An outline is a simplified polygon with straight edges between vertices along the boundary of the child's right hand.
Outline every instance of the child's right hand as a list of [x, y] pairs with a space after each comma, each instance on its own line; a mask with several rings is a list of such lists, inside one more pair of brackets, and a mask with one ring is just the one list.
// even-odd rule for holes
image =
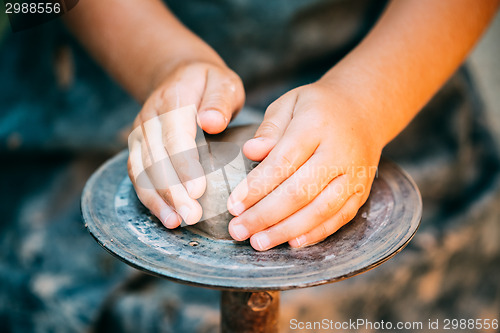
[[224, 130], [234, 115], [243, 106], [245, 97], [241, 79], [224, 64], [195, 62], [180, 65], [168, 73], [147, 100], [134, 122], [132, 133], [129, 138], [129, 149], [128, 172], [139, 199], [168, 228], [177, 228], [183, 219], [187, 224], [193, 224], [199, 221], [202, 215], [202, 209], [197, 200], [205, 192], [206, 182], [198, 157], [195, 140], [197, 124], [207, 133], [215, 134]]

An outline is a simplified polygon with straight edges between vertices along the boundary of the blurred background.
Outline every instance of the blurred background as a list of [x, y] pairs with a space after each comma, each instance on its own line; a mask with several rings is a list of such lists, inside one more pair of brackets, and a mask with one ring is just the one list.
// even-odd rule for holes
[[[130, 125], [140, 108], [83, 50], [58, 19], [28, 30], [11, 33], [6, 16], [0, 16], [0, 223], [0, 330], [7, 332], [74, 332], [97, 331], [150, 332], [217, 332], [219, 320], [219, 295], [217, 291], [190, 287], [148, 276], [125, 265], [104, 251], [86, 232], [80, 214], [80, 195], [86, 180], [106, 159], [125, 148]], [[403, 133], [383, 153], [407, 169], [420, 187], [424, 202], [422, 226], [409, 246], [389, 262], [367, 273], [339, 283], [307, 289], [284, 292], [282, 296], [282, 331], [289, 331], [289, 320], [306, 321], [364, 319], [374, 321], [419, 321], [453, 319], [500, 319], [500, 153], [500, 18], [499, 14], [466, 63]], [[249, 109], [240, 116], [239, 122], [258, 121], [268, 103], [291, 88], [315, 78], [344, 54], [365, 34], [383, 8], [382, 4], [368, 7], [363, 0], [355, 6], [367, 23], [356, 28], [340, 23], [339, 35], [351, 36], [330, 41], [339, 51], [328, 58], [329, 53], [310, 46], [306, 59], [289, 59], [288, 66], [277, 76], [268, 66], [277, 59], [251, 49], [246, 56], [235, 52], [255, 25], [241, 23], [242, 29], [227, 29], [242, 16], [234, 15], [224, 22], [213, 32], [197, 21], [208, 5], [202, 1], [187, 10], [180, 0], [168, 3], [177, 16], [212, 45], [243, 78], [247, 89]], [[324, 20], [349, 20], [357, 15], [341, 6], [331, 13], [312, 0], [306, 15], [285, 17], [304, 31], [303, 40], [318, 33], [321, 25], [311, 24], [313, 15], [322, 12]], [[248, 13], [257, 13], [262, 3], [256, 0], [254, 5], [247, 5]], [[261, 49], [271, 54], [274, 46], [264, 42]], [[260, 31], [260, 39], [274, 37]], [[295, 60], [303, 66], [292, 71]], [[226, 48], [227, 40], [235, 42]]]

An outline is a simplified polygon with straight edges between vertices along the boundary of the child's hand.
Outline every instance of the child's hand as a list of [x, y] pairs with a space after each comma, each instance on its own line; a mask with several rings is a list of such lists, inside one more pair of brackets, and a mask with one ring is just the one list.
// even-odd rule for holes
[[194, 224], [202, 217], [202, 209], [196, 199], [203, 195], [206, 185], [203, 170], [198, 160], [195, 140], [198, 121], [202, 129], [211, 134], [218, 133], [224, 130], [233, 116], [244, 104], [244, 92], [242, 83], [239, 77], [224, 65], [197, 62], [179, 66], [168, 74], [147, 100], [134, 122], [133, 131], [129, 139], [129, 149], [128, 172], [140, 201], [168, 228], [176, 228], [183, 220], [188, 224]]
[[367, 200], [383, 146], [375, 125], [371, 123], [366, 111], [353, 99], [346, 98], [336, 89], [318, 82], [291, 91], [270, 105], [254, 139], [248, 140], [243, 149], [245, 155], [253, 160], [263, 160], [233, 192], [228, 200], [228, 209], [236, 217], [230, 222], [229, 231], [235, 240], [244, 240], [250, 237], [251, 245], [257, 250], [265, 250], [288, 241], [292, 247], [300, 247], [318, 242], [332, 234], [354, 217], [360, 207]]

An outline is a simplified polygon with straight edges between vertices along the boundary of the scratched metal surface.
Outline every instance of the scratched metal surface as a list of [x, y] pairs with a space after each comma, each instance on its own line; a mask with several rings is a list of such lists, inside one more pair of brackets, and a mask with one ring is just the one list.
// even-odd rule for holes
[[383, 160], [380, 165], [378, 178], [375, 179], [370, 197], [353, 220], [336, 233], [320, 243], [303, 249], [293, 249], [285, 244], [265, 252], [258, 252], [252, 249], [248, 243], [214, 239], [192, 232], [185, 228], [168, 231], [140, 202], [136, 196], [126, 170], [127, 151], [123, 151], [107, 162], [89, 179], [82, 196], [82, 212], [86, 226], [91, 234], [105, 249], [130, 265], [152, 274], [185, 283], [206, 287], [231, 290], [282, 290], [312, 286], [339, 281], [364, 272], [381, 264], [403, 249], [415, 234], [420, 222], [422, 206], [420, 195], [416, 186], [409, 176], [393, 163]]

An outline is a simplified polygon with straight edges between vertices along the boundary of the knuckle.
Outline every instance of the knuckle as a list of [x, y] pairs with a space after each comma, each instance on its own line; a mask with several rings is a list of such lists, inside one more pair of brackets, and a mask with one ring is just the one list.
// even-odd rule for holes
[[157, 191], [160, 196], [168, 205], [172, 206], [173, 201], [172, 194], [168, 189], [160, 189], [162, 190], [157, 190]]
[[178, 176], [189, 174], [192, 172], [193, 166], [194, 165], [192, 165], [194, 161], [188, 159], [188, 157], [186, 153], [185, 152], [181, 152], [170, 156], [170, 159], [172, 164], [176, 171]]
[[345, 223], [348, 218], [348, 214], [343, 210], [342, 209], [339, 213], [339, 218], [341, 223]]
[[289, 169], [293, 164], [292, 160], [288, 155], [287, 153], [278, 153], [276, 157], [276, 161], [280, 164], [279, 165], [283, 166], [287, 169]]
[[264, 121], [263, 121], [258, 130], [256, 134], [256, 136], [264, 136], [275, 133], [276, 132], [279, 130], [279, 126], [272, 121], [268, 120]]
[[[163, 110], [163, 106], [165, 105], [169, 98], [169, 90], [167, 86], [163, 85], [150, 96], [147, 102], [147, 107], [144, 107], [141, 112], [142, 116], [142, 121], [144, 122], [156, 116], [161, 113], [161, 110]], [[167, 111], [169, 110], [164, 110]]]
[[331, 213], [333, 213], [338, 206], [337, 200], [335, 200], [329, 199], [331, 200], [327, 200], [326, 204], [323, 206], [325, 206], [325, 210]]
[[240, 91], [244, 90], [244, 88], [243, 83], [241, 79], [236, 73], [232, 72], [229, 78], [230, 84], [233, 89], [230, 90], [232, 90], [236, 93], [239, 89]]
[[265, 218], [263, 214], [255, 214], [255, 215], [251, 221], [250, 222], [249, 227], [250, 225], [252, 230], [258, 231], [268, 227], [268, 223], [269, 221]]
[[317, 237], [318, 240], [323, 239], [329, 236], [330, 234], [327, 223], [322, 223], [319, 228], [319, 233], [320, 237]]
[[216, 110], [222, 112], [226, 111], [230, 109], [230, 104], [226, 96], [218, 92], [219, 93], [213, 93], [209, 96], [208, 96], [204, 104], [205, 104], [203, 109], [208, 110]]
[[198, 151], [196, 148], [194, 140], [187, 132], [178, 128], [173, 130], [167, 131], [162, 134], [161, 140], [164, 147], [167, 151], [170, 156], [170, 158], [173, 162], [178, 160], [187, 159], [189, 160], [194, 159], [198, 160]]
[[244, 85], [242, 80], [239, 76], [235, 74], [233, 78], [232, 77], [232, 81], [236, 89], [236, 90], [240, 90], [242, 93], [244, 90]]
[[278, 112], [279, 110], [283, 108], [289, 103], [289, 99], [287, 95], [289, 93], [287, 93], [276, 100], [270, 104], [266, 110], [266, 114], [273, 114], [274, 112]]
[[280, 244], [283, 242], [288, 241], [295, 238], [294, 235], [294, 230], [290, 228], [284, 227], [279, 225], [274, 229], [278, 232], [272, 233], [270, 233], [270, 236], [275, 236], [269, 238], [273, 238], [271, 242], [276, 243], [276, 245]]
[[316, 205], [314, 208], [314, 216], [317, 220], [322, 221], [324, 221], [328, 219], [331, 215], [331, 209], [330, 211], [329, 206], [328, 204], [326, 205]]
[[155, 99], [154, 98], [155, 105], [158, 104], [162, 104], [169, 99], [169, 89], [167, 85], [163, 85], [165, 86], [160, 87], [157, 94], [154, 95]]
[[182, 137], [181, 133], [177, 130], [173, 130], [171, 131], [167, 131], [162, 137], [163, 145], [167, 148], [171, 148], [179, 146], [182, 142], [181, 137]]
[[235, 109], [238, 109], [242, 107], [244, 103], [245, 99], [245, 93], [243, 83], [241, 79], [237, 75], [236, 79], [231, 80], [233, 81], [233, 82], [230, 87], [231, 93], [233, 97], [233, 100], [235, 104]]
[[357, 210], [351, 210], [345, 211], [347, 210], [342, 210], [338, 213], [340, 214], [340, 219], [341, 225], [343, 225], [347, 223], [353, 219], [356, 214]]
[[298, 184], [291, 184], [293, 185], [288, 185], [286, 188], [286, 192], [288, 199], [296, 205], [302, 205], [307, 202], [308, 196], [308, 192], [307, 187], [296, 185]]

